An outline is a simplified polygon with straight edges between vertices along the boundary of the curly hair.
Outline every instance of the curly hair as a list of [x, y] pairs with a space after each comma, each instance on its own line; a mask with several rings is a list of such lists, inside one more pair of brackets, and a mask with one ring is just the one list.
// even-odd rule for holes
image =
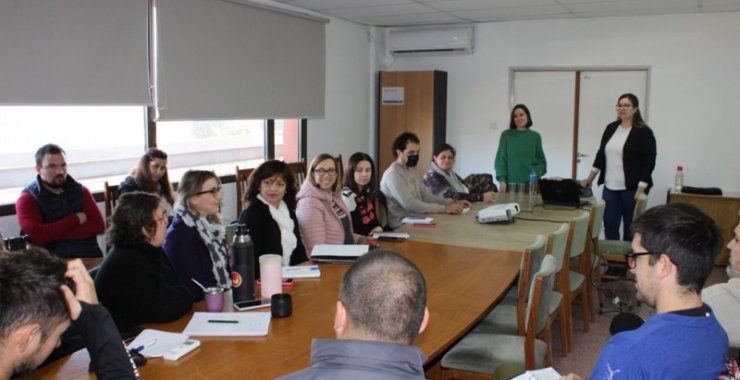
[[129, 193], [125, 193], [121, 195], [111, 218], [112, 222], [108, 230], [108, 242], [116, 246], [129, 246], [146, 243], [148, 242], [148, 238], [144, 233], [145, 230], [151, 237], [155, 234], [157, 226], [153, 215], [160, 203], [160, 199], [155, 195], [150, 193], [139, 191]]
[[259, 165], [250, 175], [248, 179], [247, 189], [244, 200], [245, 204], [256, 200], [260, 191], [259, 188], [262, 181], [279, 174], [286, 185], [286, 192], [283, 199], [289, 210], [295, 210], [296, 206], [296, 195], [297, 191], [295, 183], [295, 178], [289, 167], [283, 161], [273, 160], [268, 160]]

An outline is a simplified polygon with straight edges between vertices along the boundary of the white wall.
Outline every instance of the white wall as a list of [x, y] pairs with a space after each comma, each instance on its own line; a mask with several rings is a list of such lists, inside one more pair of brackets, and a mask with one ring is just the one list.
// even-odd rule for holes
[[353, 153], [358, 151], [371, 152], [369, 135], [370, 105], [368, 98], [371, 82], [370, 44], [367, 37], [368, 27], [333, 18], [326, 27], [326, 78], [325, 117], [321, 119], [312, 119], [308, 121], [308, 161], [320, 153], [342, 154], [345, 160]]
[[[448, 141], [458, 149], [457, 169], [462, 174], [493, 171], [493, 161], [500, 133], [508, 126], [509, 108], [509, 68], [514, 67], [578, 67], [651, 66], [648, 124], [653, 128], [658, 144], [657, 166], [654, 172], [655, 189], [650, 196], [650, 204], [665, 203], [665, 190], [672, 185], [676, 165], [681, 164], [685, 167], [685, 184], [691, 186], [718, 186], [727, 191], [740, 192], [740, 180], [737, 175], [737, 159], [740, 131], [734, 111], [740, 100], [740, 51], [737, 47], [737, 38], [740, 34], [740, 13], [683, 15], [575, 20], [551, 20], [478, 24], [476, 39], [476, 52], [472, 55], [442, 56], [424, 56], [397, 58], [388, 70], [443, 70], [448, 72], [448, 108], [447, 131]], [[536, 117], [537, 109], [532, 111], [537, 128], [547, 129], [547, 122]], [[559, 158], [547, 156], [548, 161]]]

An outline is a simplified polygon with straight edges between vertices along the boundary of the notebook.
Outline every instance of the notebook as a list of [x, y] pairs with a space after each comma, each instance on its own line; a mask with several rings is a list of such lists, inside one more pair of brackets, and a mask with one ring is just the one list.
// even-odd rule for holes
[[581, 201], [580, 196], [580, 188], [578, 183], [571, 179], [560, 179], [556, 180], [552, 179], [541, 179], [539, 182], [539, 188], [541, 195], [544, 204], [571, 206], [578, 207], [591, 204], [589, 202]]
[[226, 312], [222, 313], [200, 312], [195, 312], [182, 334], [198, 336], [267, 336], [271, 317], [271, 312]]
[[311, 260], [315, 262], [352, 262], [364, 254], [367, 253], [370, 247], [367, 244], [349, 245], [318, 244], [313, 247], [311, 255]]

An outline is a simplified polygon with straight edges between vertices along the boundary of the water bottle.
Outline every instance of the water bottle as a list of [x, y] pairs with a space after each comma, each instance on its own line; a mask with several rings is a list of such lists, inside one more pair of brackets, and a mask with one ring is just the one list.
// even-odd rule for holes
[[683, 166], [678, 165], [680, 166], [677, 166], [677, 170], [675, 175], [674, 190], [675, 193], [681, 193], [683, 184]]
[[238, 223], [234, 236], [232, 246], [232, 258], [233, 262], [231, 276], [232, 286], [233, 303], [255, 299], [255, 271], [254, 246], [245, 225]]
[[535, 169], [532, 169], [530, 174], [529, 177], [529, 193], [530, 195], [534, 195], [537, 193], [536, 188], [538, 177], [536, 172]]

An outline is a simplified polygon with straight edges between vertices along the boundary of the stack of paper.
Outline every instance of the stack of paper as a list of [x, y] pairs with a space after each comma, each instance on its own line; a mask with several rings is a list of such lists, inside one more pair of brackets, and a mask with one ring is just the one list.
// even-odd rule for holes
[[271, 312], [245, 312], [241, 313], [235, 312], [214, 313], [204, 312], [195, 312], [192, 318], [183, 332], [185, 334], [199, 336], [267, 336], [271, 317]]
[[410, 216], [402, 219], [402, 223], [407, 224], [432, 224], [434, 220], [434, 218], [430, 217], [422, 217]]
[[369, 248], [369, 245], [342, 245], [322, 244], [318, 244], [313, 247], [311, 254], [311, 260], [317, 262], [342, 262], [353, 261], [368, 252]]
[[407, 232], [374, 232], [371, 237], [374, 239], [388, 241], [403, 241], [407, 240], [411, 235]]
[[167, 352], [186, 341], [190, 337], [186, 334], [174, 333], [151, 329], [145, 329], [129, 344], [128, 349], [136, 349], [144, 356], [149, 358], [158, 357], [162, 357]]
[[311, 265], [307, 266], [304, 265], [300, 266], [290, 266], [282, 268], [282, 278], [286, 279], [291, 278], [316, 278], [320, 277], [320, 270], [318, 265]]

